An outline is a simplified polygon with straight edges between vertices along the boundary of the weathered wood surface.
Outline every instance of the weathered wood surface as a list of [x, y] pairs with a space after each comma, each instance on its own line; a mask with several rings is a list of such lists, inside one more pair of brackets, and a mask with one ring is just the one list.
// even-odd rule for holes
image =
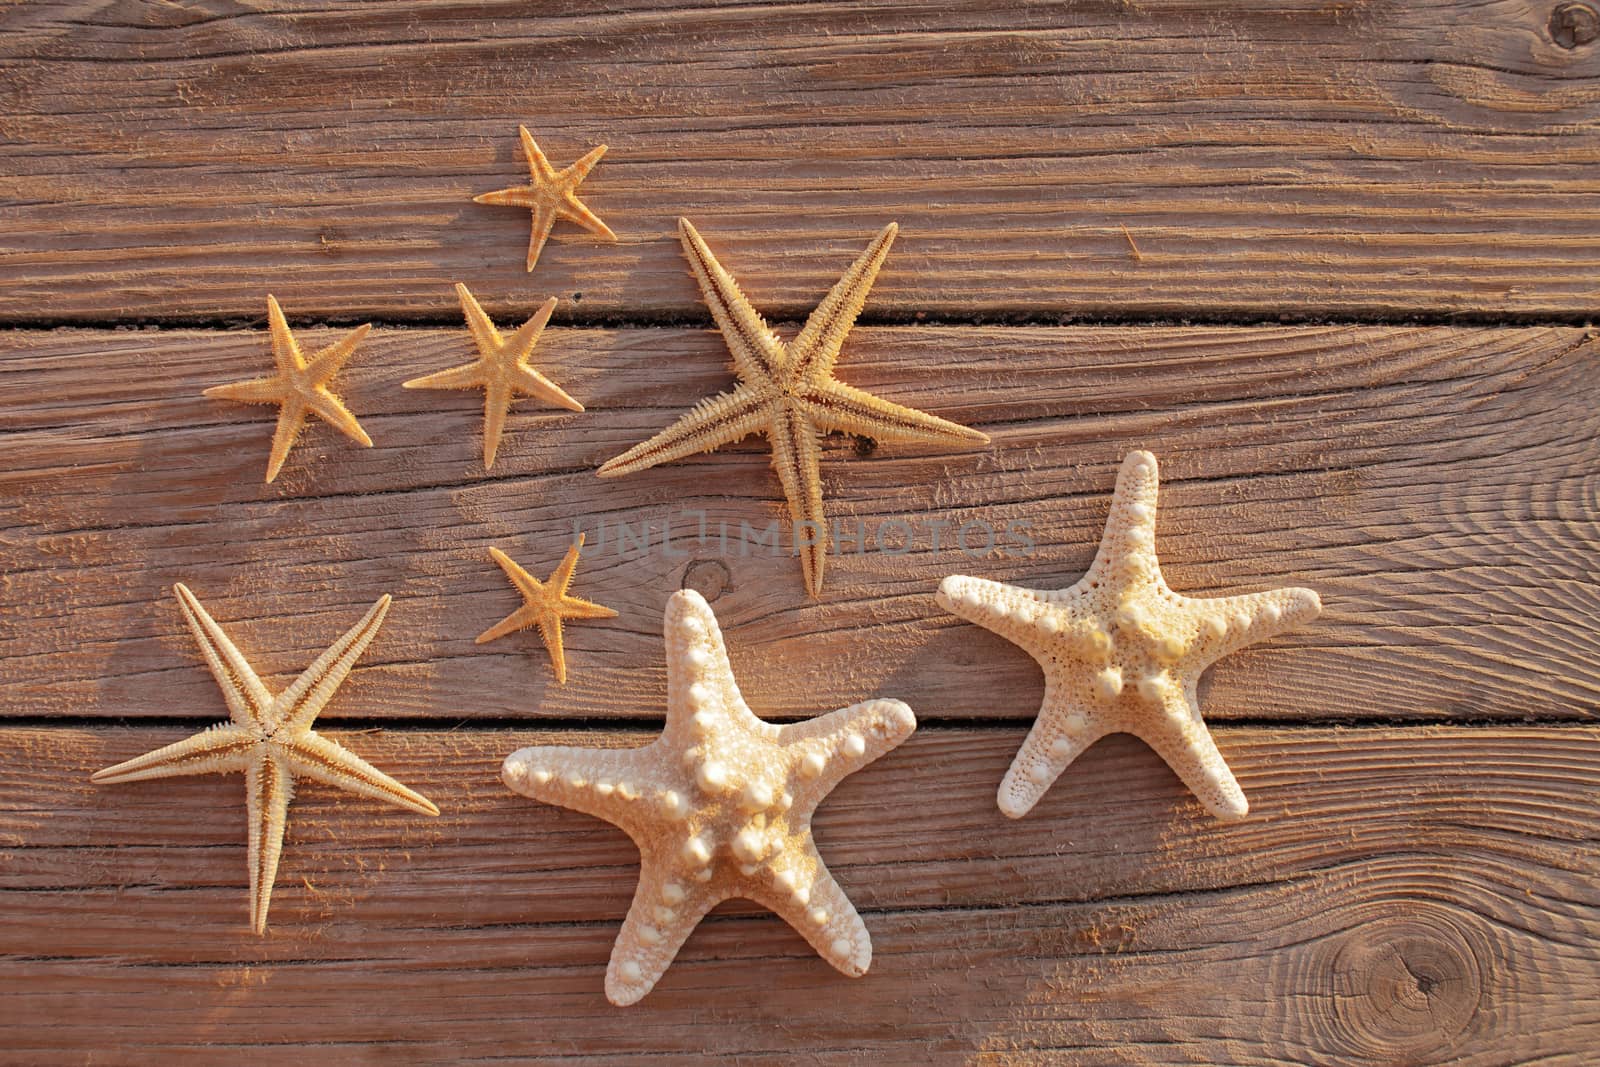
[[[400, 380], [463, 359], [465, 330], [378, 330], [346, 370], [344, 393], [378, 445], [365, 451], [315, 424], [274, 486], [261, 483], [273, 411], [203, 399], [202, 387], [255, 373], [267, 359], [260, 333], [20, 331], [0, 339], [0, 545], [6, 556], [0, 636], [8, 715], [213, 716], [223, 707], [170, 598], [174, 581], [188, 583], [267, 674], [291, 678], [384, 591], [397, 596], [394, 613], [328, 718], [659, 717], [665, 692], [659, 616], [667, 593], [687, 581], [714, 595], [742, 684], [763, 714], [806, 716], [876, 694], [906, 699], [925, 718], [1031, 717], [1040, 702], [1040, 672], [1021, 650], [939, 611], [930, 595], [943, 575], [962, 571], [1048, 587], [1070, 585], [1093, 557], [1118, 459], [1131, 448], [1154, 448], [1165, 474], [1158, 548], [1174, 587], [1201, 594], [1308, 583], [1328, 604], [1321, 621], [1219, 663], [1205, 704], [1213, 720], [1593, 718], [1600, 703], [1600, 641], [1595, 630], [1596, 470], [1600, 468], [1600, 383], [1595, 349], [1578, 329], [1236, 328], [860, 328], [841, 367], [845, 380], [989, 431], [991, 449], [937, 452], [889, 445], [866, 456], [841, 437], [824, 460], [832, 516], [868, 531], [868, 551], [837, 556], [820, 602], [807, 600], [790, 547], [739, 546], [741, 522], [762, 531], [782, 501], [760, 441], [615, 481], [595, 478], [593, 468], [732, 380], [715, 334], [680, 330], [551, 330], [540, 348], [540, 365], [590, 407], [581, 417], [520, 404], [492, 474], [482, 472], [478, 397], [400, 390]], [[555, 687], [535, 633], [476, 647], [472, 638], [520, 603], [486, 552], [498, 544], [539, 575], [557, 563], [577, 524], [590, 538], [576, 589], [622, 616], [568, 627], [569, 685]], [[964, 522], [988, 523], [1004, 542], [985, 557], [976, 526], [964, 553], [957, 533]], [[902, 518], [916, 527], [909, 553], [880, 552], [877, 534], [898, 545]], [[1010, 522], [1028, 522], [1033, 554], [1002, 535]], [[622, 522], [653, 529], [648, 549], [618, 536]], [[702, 546], [695, 511], [705, 511], [710, 533]]]
[[[268, 288], [300, 315], [440, 322], [456, 315], [450, 282], [467, 281], [492, 310], [558, 293], [563, 321], [704, 316], [672, 235], [675, 216], [691, 216], [762, 305], [780, 318], [799, 315], [886, 220], [905, 228], [868, 310], [875, 316], [1251, 315], [1511, 313], [1583, 319], [1600, 299], [1600, 44], [1573, 36], [1547, 3], [1402, 0], [1044, 4], [827, 4], [527, 3], [289, 5], [38, 0], [5, 5], [0, 22], [0, 322], [85, 323], [259, 319]], [[622, 237], [615, 247], [561, 225], [531, 280], [522, 270], [527, 215], [470, 201], [525, 174], [514, 136], [517, 123], [530, 124], [558, 165], [605, 141], [612, 150], [584, 187], [585, 198]]]
[[180, 1058], [328, 1055], [377, 1062], [448, 1058], [674, 1055], [766, 1058], [808, 1051], [815, 1060], [1134, 1063], [1579, 1064], [1600, 1038], [1596, 801], [1600, 734], [1593, 727], [1293, 729], [1223, 728], [1218, 736], [1254, 802], [1254, 817], [1231, 828], [1207, 820], [1151, 752], [1129, 738], [1111, 738], [1087, 753], [1027, 820], [1004, 820], [991, 797], [1022, 731], [925, 729], [869, 771], [851, 777], [818, 812], [817, 837], [834, 870], [862, 909], [876, 945], [872, 972], [855, 983], [836, 976], [772, 915], [728, 904], [700, 928], [654, 994], [622, 1013], [601, 997], [603, 967], [632, 890], [637, 855], [623, 834], [595, 820], [518, 798], [494, 781], [500, 758], [524, 743], [642, 743], [640, 732], [495, 730], [357, 732], [342, 740], [437, 800], [445, 814], [431, 822], [309, 786], [297, 797], [268, 936], [247, 932], [239, 782], [222, 777], [94, 788], [90, 770], [180, 736], [171, 727], [0, 730], [0, 902], [0, 1047], [21, 1062], [168, 1062]]

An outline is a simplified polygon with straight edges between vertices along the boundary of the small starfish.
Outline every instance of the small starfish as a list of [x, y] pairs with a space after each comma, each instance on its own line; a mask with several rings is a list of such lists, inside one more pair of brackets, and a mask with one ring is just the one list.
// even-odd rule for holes
[[1038, 591], [960, 575], [945, 578], [937, 593], [938, 602], [948, 610], [1019, 645], [1042, 665], [1046, 677], [1045, 697], [1036, 722], [998, 790], [1001, 812], [1016, 819], [1031, 810], [1058, 776], [1085, 749], [1107, 733], [1126, 732], [1138, 736], [1158, 752], [1214, 816], [1228, 821], [1246, 816], [1248, 803], [1202, 720], [1195, 691], [1201, 674], [1221, 657], [1315, 618], [1322, 608], [1317, 593], [1306, 588], [1286, 588], [1231, 597], [1191, 598], [1174, 592], [1165, 584], [1154, 549], [1158, 478], [1156, 458], [1140, 450], [1124, 458], [1099, 551], [1089, 571], [1073, 587], [1058, 591]]
[[596, 147], [572, 165], [559, 172], [555, 171], [525, 126], [518, 126], [521, 142], [530, 170], [531, 184], [474, 196], [475, 203], [524, 207], [532, 210], [532, 231], [525, 269], [531, 273], [557, 218], [565, 218], [610, 241], [617, 241], [615, 233], [575, 196], [577, 188], [607, 150], [606, 144]]
[[584, 412], [584, 406], [527, 364], [558, 300], [552, 297], [507, 340], [499, 332], [465, 285], [456, 283], [456, 289], [471, 334], [480, 354], [475, 362], [403, 382], [404, 389], [485, 389], [484, 467], [492, 468], [510, 405], [515, 394], [531, 396], [575, 412]]
[[714, 614], [697, 591], [674, 592], [666, 607], [667, 708], [664, 732], [651, 745], [627, 751], [542, 746], [518, 750], [505, 760], [501, 776], [511, 790], [602, 818], [625, 830], [641, 851], [641, 873], [633, 903], [615, 944], [606, 976], [607, 997], [616, 1005], [633, 1004], [650, 991], [704, 915], [722, 901], [736, 896], [753, 900], [783, 917], [833, 966], [852, 977], [866, 972], [872, 944], [861, 918], [816, 851], [809, 826], [816, 806], [842, 779], [899, 745], [916, 727], [911, 709], [897, 700], [871, 700], [800, 723], [778, 726], [757, 719], [739, 693]]
[[564, 685], [566, 678], [562, 625], [564, 619], [596, 619], [617, 617], [617, 611], [567, 594], [584, 541], [584, 535], [580, 533], [549, 580], [540, 582], [498, 548], [490, 548], [490, 553], [525, 600], [524, 606], [478, 636], [475, 643], [481, 644], [537, 624], [551, 659], [558, 683]]
[[303, 777], [435, 817], [440, 811], [431, 801], [389, 777], [335, 742], [317, 734], [310, 727], [378, 631], [392, 599], [383, 595], [359, 623], [344, 634], [281, 694], [271, 694], [230, 639], [184, 584], [174, 588], [186, 619], [227, 702], [231, 721], [91, 775], [93, 783], [108, 784], [196, 774], [244, 772], [247, 794], [252, 925], [257, 935], [264, 932], [295, 779]]
[[307, 412], [314, 413], [366, 448], [373, 443], [341, 400], [325, 384], [339, 371], [371, 329], [371, 324], [364, 324], [333, 345], [316, 354], [308, 364], [274, 297], [268, 294], [269, 327], [277, 375], [204, 389], [205, 397], [260, 404], [278, 404], [280, 408], [265, 480], [273, 483], [300, 432]]
[[[889, 402], [836, 380], [832, 368], [898, 231], [894, 222], [884, 228], [811, 314], [797, 337], [786, 345], [766, 324], [686, 219], [678, 219], [682, 244], [715, 319], [728, 345], [739, 384], [731, 391], [700, 402], [675, 424], [599, 467], [601, 477], [622, 475], [718, 447], [757, 432], [766, 435], [788, 504], [808, 592], [815, 598], [820, 592], [830, 536], [823, 508], [819, 464], [819, 434], [835, 430], [879, 440], [929, 442], [968, 441], [987, 444], [987, 435], [934, 416]], [[812, 536], [800, 539], [803, 524]]]

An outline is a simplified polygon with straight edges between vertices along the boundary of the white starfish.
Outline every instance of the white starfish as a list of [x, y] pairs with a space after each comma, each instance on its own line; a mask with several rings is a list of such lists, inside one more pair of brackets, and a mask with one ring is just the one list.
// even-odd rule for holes
[[944, 608], [1019, 645], [1037, 660], [1045, 671], [1045, 697], [1036, 721], [998, 790], [1000, 811], [1014, 818], [1028, 813], [1073, 759], [1102, 736], [1117, 732], [1134, 733], [1157, 751], [1215, 817], [1232, 820], [1246, 816], [1249, 804], [1201, 718], [1195, 689], [1202, 672], [1221, 657], [1317, 617], [1322, 605], [1312, 589], [1288, 588], [1222, 598], [1191, 598], [1172, 591], [1164, 582], [1154, 548], [1158, 478], [1156, 458], [1147, 451], [1130, 452], [1122, 465], [1098, 554], [1086, 575], [1065, 591], [1038, 591], [960, 575], [944, 578], [936, 597]]
[[816, 806], [844, 777], [899, 745], [916, 727], [911, 709], [897, 700], [871, 700], [794, 725], [773, 725], [756, 718], [739, 693], [715, 617], [700, 594], [685, 589], [669, 599], [664, 622], [668, 671], [668, 704], [663, 734], [649, 745], [628, 751], [544, 746], [521, 749], [506, 758], [501, 774], [507, 786], [521, 794], [604, 818], [626, 831], [641, 850], [641, 874], [633, 903], [615, 944], [606, 976], [607, 997], [617, 1005], [633, 1004], [650, 991], [702, 917], [716, 904], [733, 896], [751, 899], [781, 915], [832, 965], [852, 977], [865, 973], [871, 960], [871, 940], [855, 908], [829, 873], [812, 840], [810, 822]]

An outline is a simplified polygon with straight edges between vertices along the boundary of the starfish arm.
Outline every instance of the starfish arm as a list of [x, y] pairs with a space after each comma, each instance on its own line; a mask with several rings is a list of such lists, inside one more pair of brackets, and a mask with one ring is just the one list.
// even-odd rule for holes
[[562, 617], [572, 619], [591, 619], [614, 618], [618, 616], [618, 611], [581, 598], [564, 596], [559, 603], [559, 612]]
[[1165, 700], [1166, 717], [1159, 725], [1148, 727], [1137, 734], [1164, 760], [1214, 817], [1228, 822], [1245, 818], [1249, 809], [1248, 801], [1200, 716], [1194, 690], [1191, 686], [1181, 692], [1175, 687]]
[[489, 551], [492, 558], [501, 568], [514, 587], [526, 600], [541, 604], [545, 598], [545, 584], [530, 574], [503, 551], [492, 546]]
[[597, 470], [600, 477], [611, 477], [625, 475], [734, 442], [766, 426], [772, 416], [766, 399], [760, 391], [741, 385], [733, 390], [701, 401], [678, 421], [654, 436], [606, 462]]
[[525, 271], [531, 273], [535, 266], [553, 228], [556, 217], [555, 211], [541, 203], [536, 203], [532, 206], [532, 219], [529, 244], [526, 258]]
[[692, 714], [703, 707], [725, 699], [733, 706], [720, 709], [759, 724], [754, 728], [776, 740], [779, 728], [762, 723], [750, 712], [739, 691], [718, 622], [703, 596], [691, 588], [674, 592], [666, 605], [663, 624], [667, 674], [667, 710], [662, 742], [670, 748], [687, 748], [693, 735]]
[[306, 365], [297, 342], [289, 328], [280, 306], [273, 295], [267, 296], [269, 328], [273, 358], [281, 376], [288, 377], [304, 369]]
[[185, 585], [179, 583], [173, 588], [187, 623], [201, 649], [206, 662], [223, 693], [233, 722], [241, 726], [263, 726], [267, 724], [267, 709], [271, 706], [273, 698], [243, 655]]
[[789, 371], [795, 382], [806, 381], [820, 384], [828, 380], [844, 339], [856, 321], [898, 231], [898, 225], [892, 222], [884, 227], [809, 316], [800, 333], [789, 346]]
[[1199, 646], [1196, 650], [1204, 664], [1208, 665], [1233, 652], [1309, 622], [1320, 614], [1321, 602], [1317, 592], [1306, 588], [1286, 587], [1257, 593], [1215, 598], [1181, 598], [1185, 614], [1194, 621]]
[[251, 922], [256, 935], [264, 934], [270, 901], [281, 854], [289, 804], [293, 794], [293, 779], [288, 767], [268, 755], [254, 762], [247, 770], [248, 853], [250, 870]]
[[529, 167], [531, 177], [539, 184], [547, 183], [556, 179], [557, 174], [526, 126], [519, 125], [519, 139]]
[[357, 348], [370, 332], [373, 326], [369, 323], [360, 326], [334, 344], [318, 353], [307, 366], [306, 373], [310, 381], [317, 384], [325, 383], [335, 375], [353, 355]]
[[1121, 465], [1099, 549], [1085, 580], [1122, 585], [1156, 583], [1161, 582], [1159, 566], [1154, 548], [1159, 481], [1157, 461], [1154, 455], [1146, 451], [1135, 451], [1128, 454]]
[[567, 192], [558, 206], [558, 210], [562, 216], [574, 222], [598, 236], [613, 242], [617, 240], [616, 233], [573, 193]]
[[743, 380], [755, 383], [768, 383], [786, 358], [782, 344], [763, 318], [751, 305], [732, 276], [717, 261], [689, 220], [679, 217], [680, 236], [684, 251], [715, 321], [725, 338], [737, 374]]
[[460, 389], [477, 388], [484, 385], [484, 372], [482, 360], [472, 363], [443, 370], [408, 380], [402, 383], [402, 387], [408, 389]]
[[[870, 936], [854, 905], [828, 870], [807, 834], [806, 844], [792, 868], [777, 868], [774, 872], [784, 877], [784, 884], [749, 889], [750, 898], [777, 914], [806, 939], [825, 961], [847, 976], [859, 977], [869, 969], [872, 955]], [[786, 887], [789, 882], [795, 885], [792, 891]]]
[[336, 742], [313, 731], [308, 731], [277, 747], [284, 763], [297, 775], [359, 795], [386, 802], [422, 814], [437, 816], [440, 810], [428, 799], [373, 766]]
[[538, 371], [525, 366], [521, 366], [514, 369], [510, 379], [514, 389], [522, 394], [535, 397], [548, 404], [576, 412], [584, 412], [584, 406]]
[[820, 596], [830, 539], [830, 533], [823, 504], [819, 464], [820, 450], [816, 427], [809, 419], [791, 411], [781, 411], [773, 420], [768, 430], [772, 466], [779, 476], [792, 522], [792, 535], [795, 539], [795, 551], [800, 555], [804, 580], [809, 596]]
[[517, 750], [504, 759], [501, 771], [502, 782], [511, 790], [532, 799], [581, 812], [617, 825], [638, 842], [662, 807], [661, 792], [650, 785], [656, 773], [639, 754], [643, 749], [598, 749], [563, 746], [535, 746]]
[[675, 877], [675, 863], [652, 852], [642, 856], [640, 880], [631, 905], [614, 945], [604, 983], [608, 1000], [619, 1007], [634, 1004], [652, 990], [704, 916], [719, 902], [719, 895], [690, 878]]
[[222, 724], [203, 731], [188, 738], [96, 772], [90, 778], [95, 784], [114, 784], [159, 778], [240, 771], [248, 766], [251, 751], [261, 740], [255, 729], [236, 724]]
[[486, 643], [524, 629], [535, 624], [542, 609], [541, 605], [528, 604], [520, 608], [477, 636], [475, 640], [476, 645]]
[[375, 636], [391, 604], [391, 596], [382, 595], [363, 618], [341, 636], [299, 676], [291, 686], [280, 694], [272, 707], [273, 725], [292, 734], [306, 730], [348, 675], [356, 662]]
[[1047, 655], [1053, 645], [1062, 640], [1081, 642], [1084, 653], [1093, 652], [1094, 626], [1073, 619], [1058, 606], [1062, 593], [1030, 589], [963, 575], [951, 575], [942, 580], [934, 598], [941, 607], [1014, 643], [1038, 659]]
[[277, 404], [283, 401], [287, 390], [283, 378], [275, 376], [254, 379], [210, 387], [203, 390], [203, 395], [209, 398], [227, 400], [243, 403], [260, 404]]
[[[485, 351], [486, 356], [497, 349], [511, 356], [511, 362], [521, 366], [529, 357], [559, 302], [556, 297], [549, 297], [539, 309], [514, 332], [510, 338]], [[480, 307], [479, 316], [483, 314]]]
[[476, 195], [472, 199], [476, 203], [499, 206], [510, 206], [536, 209], [540, 201], [538, 188], [530, 186], [517, 186]]
[[306, 407], [299, 394], [290, 394], [282, 403], [276, 423], [265, 478], [266, 483], [272, 483], [280, 472], [303, 427]]
[[307, 407], [325, 421], [353, 440], [365, 447], [372, 447], [372, 442], [355, 417], [338, 397], [324, 388], [319, 387], [307, 398]]
[[910, 707], [898, 700], [876, 699], [862, 702], [803, 722], [779, 727], [779, 738], [797, 771], [796, 811], [807, 814], [844, 778], [871, 763], [904, 742], [916, 728], [916, 719]]
[[511, 402], [511, 391], [505, 384], [491, 383], [485, 388], [484, 399], [484, 429], [483, 454], [485, 469], [492, 468], [503, 433]]
[[571, 584], [586, 536], [580, 532], [575, 540], [568, 548], [562, 560], [546, 584], [554, 593], [557, 598], [564, 597]]
[[566, 680], [566, 669], [562, 621], [560, 616], [541, 613], [536, 621], [544, 644], [550, 657], [552, 667], [558, 684], [564, 685]]
[[988, 435], [942, 418], [884, 400], [872, 394], [835, 380], [828, 380], [801, 392], [799, 401], [809, 417], [819, 426], [880, 440], [932, 443], [964, 442], [989, 443]]
[[608, 146], [602, 144], [592, 149], [556, 176], [568, 188], [574, 188], [582, 182], [608, 151]]
[[997, 804], [1002, 813], [1011, 818], [1020, 818], [1032, 810], [1058, 777], [1081, 753], [1108, 731], [1094, 718], [1092, 709], [1080, 705], [1063, 695], [1057, 685], [1047, 676], [1045, 695], [1038, 717], [1004, 777], [997, 793]]
[[456, 283], [455, 288], [468, 329], [481, 358], [488, 360], [502, 348], [501, 336], [490, 318], [467, 287], [461, 283]]

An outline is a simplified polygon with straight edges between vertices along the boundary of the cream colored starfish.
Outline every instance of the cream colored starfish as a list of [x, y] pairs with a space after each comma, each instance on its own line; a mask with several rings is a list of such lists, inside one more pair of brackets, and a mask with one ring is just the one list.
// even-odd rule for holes
[[548, 581], [540, 582], [498, 548], [491, 547], [490, 554], [524, 598], [524, 606], [478, 636], [475, 642], [481, 644], [536, 624], [552, 661], [558, 683], [565, 685], [566, 673], [562, 627], [564, 619], [596, 619], [617, 617], [617, 611], [567, 594], [584, 541], [584, 535], [580, 534]]
[[1201, 718], [1195, 689], [1203, 671], [1223, 656], [1315, 618], [1322, 608], [1317, 593], [1302, 587], [1220, 598], [1191, 598], [1171, 591], [1164, 581], [1154, 548], [1158, 478], [1156, 458], [1139, 450], [1124, 459], [1098, 555], [1086, 575], [1065, 591], [1038, 591], [965, 576], [950, 576], [941, 583], [936, 599], [946, 609], [1019, 645], [1036, 659], [1045, 671], [1045, 698], [1036, 721], [998, 790], [1000, 811], [1014, 818], [1028, 813], [1069, 763], [1106, 733], [1128, 732], [1141, 738], [1160, 754], [1213, 815], [1228, 820], [1245, 817], [1249, 804]]
[[683, 247], [729, 349], [739, 383], [732, 391], [702, 401], [666, 430], [605, 463], [598, 471], [602, 477], [627, 474], [733, 442], [753, 433], [765, 434], [786, 497], [808, 592], [814, 597], [820, 593], [830, 536], [823, 508], [819, 466], [821, 433], [836, 430], [879, 440], [929, 442], [965, 441], [987, 443], [987, 434], [890, 402], [836, 380], [833, 366], [898, 231], [895, 223], [884, 228], [811, 314], [796, 339], [786, 344], [769, 328], [686, 219], [678, 219]]
[[477, 361], [403, 382], [404, 389], [485, 389], [484, 467], [492, 468], [513, 396], [528, 395], [575, 412], [585, 411], [582, 405], [527, 363], [558, 301], [553, 296], [507, 340], [500, 333], [465, 285], [456, 283], [456, 290], [471, 334], [480, 354]]
[[501, 777], [514, 792], [606, 819], [626, 831], [641, 850], [641, 873], [633, 903], [614, 946], [606, 978], [607, 997], [617, 1005], [633, 1004], [651, 990], [703, 916], [720, 901], [734, 897], [751, 899], [782, 916], [833, 966], [852, 977], [865, 973], [871, 960], [871, 940], [855, 908], [829, 873], [812, 840], [810, 822], [817, 804], [846, 776], [899, 745], [916, 727], [911, 709], [895, 700], [871, 700], [800, 723], [778, 726], [757, 719], [739, 693], [715, 617], [698, 592], [675, 592], [666, 607], [667, 709], [664, 731], [651, 745], [631, 750], [542, 747], [520, 749], [505, 760]]
[[264, 932], [295, 779], [303, 777], [435, 817], [440, 812], [432, 802], [388, 776], [310, 727], [377, 632], [391, 602], [385, 594], [354, 627], [344, 634], [281, 694], [271, 694], [230, 639], [184, 584], [174, 588], [186, 619], [227, 702], [231, 721], [91, 775], [93, 783], [108, 784], [196, 774], [243, 772], [246, 784], [252, 924], [257, 935]]
[[312, 412], [366, 448], [373, 443], [338, 396], [327, 388], [327, 382], [339, 371], [371, 329], [371, 324], [364, 324], [333, 345], [316, 354], [309, 362], [304, 358], [274, 296], [267, 297], [272, 350], [277, 369], [276, 375], [204, 389], [205, 397], [257, 404], [280, 405], [265, 481], [274, 481], [300, 432], [307, 412]]
[[608, 240], [615, 241], [617, 235], [576, 196], [577, 188], [607, 150], [607, 145], [600, 145], [560, 172], [555, 171], [525, 126], [519, 126], [519, 134], [530, 172], [531, 184], [487, 193], [474, 197], [476, 203], [524, 207], [532, 210], [532, 231], [526, 262], [526, 271], [532, 271], [557, 218], [565, 218]]

